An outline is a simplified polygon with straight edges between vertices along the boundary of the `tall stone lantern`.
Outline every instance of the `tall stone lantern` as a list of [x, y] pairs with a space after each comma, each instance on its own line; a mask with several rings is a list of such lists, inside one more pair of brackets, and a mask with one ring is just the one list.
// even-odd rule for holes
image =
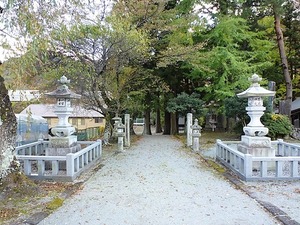
[[249, 79], [253, 84], [245, 91], [236, 95], [240, 98], [248, 98], [248, 107], [246, 107], [247, 113], [250, 118], [250, 123], [245, 126], [243, 130], [245, 134], [241, 138], [241, 143], [238, 147], [238, 150], [246, 154], [250, 154], [254, 156], [262, 157], [267, 156], [275, 156], [275, 150], [271, 146], [271, 138], [264, 136], [268, 134], [268, 128], [264, 127], [260, 120], [261, 116], [264, 114], [264, 110], [266, 109], [263, 105], [263, 97], [268, 97], [276, 95], [274, 91], [270, 91], [260, 86], [259, 82], [263, 79], [256, 74], [255, 74]]
[[58, 124], [50, 130], [53, 136], [54, 137], [50, 137], [49, 142], [50, 140], [49, 147], [52, 148], [60, 148], [61, 153], [54, 153], [48, 155], [62, 155], [65, 153], [73, 152], [72, 150], [68, 151], [62, 150], [64, 148], [70, 148], [75, 146], [77, 141], [77, 136], [71, 134], [75, 133], [75, 128], [68, 122], [69, 116], [73, 113], [73, 109], [71, 106], [71, 99], [76, 99], [81, 97], [80, 95], [76, 94], [70, 90], [67, 85], [71, 82], [64, 75], [58, 81], [60, 84], [57, 89], [53, 91], [45, 94], [48, 96], [56, 99], [56, 104], [54, 108], [54, 112], [58, 117]]

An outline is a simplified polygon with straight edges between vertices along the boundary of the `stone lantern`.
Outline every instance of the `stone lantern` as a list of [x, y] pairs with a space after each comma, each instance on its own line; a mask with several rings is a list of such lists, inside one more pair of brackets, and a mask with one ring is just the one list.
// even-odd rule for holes
[[124, 150], [124, 145], [125, 129], [125, 125], [121, 123], [123, 122], [121, 121], [119, 121], [116, 126], [117, 131], [118, 143], [118, 150], [119, 152], [123, 152]]
[[119, 122], [122, 122], [122, 118], [117, 116], [115, 116], [115, 117], [111, 119], [114, 121], [113, 128], [114, 128], [113, 131], [113, 136], [116, 137], [117, 135], [117, 126]]
[[192, 134], [193, 146], [193, 150], [195, 151], [199, 151], [200, 143], [201, 130], [202, 128], [198, 123], [198, 119], [195, 119], [194, 122], [195, 123], [191, 126], [192, 130]]
[[236, 95], [240, 98], [248, 98], [248, 107], [246, 107], [247, 113], [250, 118], [250, 123], [245, 126], [243, 130], [245, 134], [241, 138], [241, 143], [237, 149], [246, 154], [250, 154], [254, 156], [275, 156], [275, 150], [271, 146], [271, 139], [264, 136], [268, 134], [268, 128], [264, 127], [260, 120], [261, 116], [264, 114], [264, 110], [266, 109], [263, 105], [263, 97], [268, 97], [276, 95], [274, 91], [270, 91], [260, 86], [259, 82], [263, 79], [256, 74], [255, 74], [249, 79], [253, 84], [245, 91]]
[[50, 130], [54, 137], [50, 137], [50, 147], [68, 148], [74, 145], [77, 141], [77, 136], [71, 135], [75, 132], [75, 128], [68, 122], [69, 116], [73, 113], [73, 109], [71, 106], [71, 99], [76, 99], [81, 97], [80, 95], [76, 94], [70, 90], [67, 85], [70, 81], [64, 75], [57, 81], [61, 84], [57, 89], [52, 92], [46, 93], [46, 95], [52, 98], [56, 98], [56, 104], [54, 108], [54, 113], [58, 116], [58, 120], [59, 120], [57, 125]]

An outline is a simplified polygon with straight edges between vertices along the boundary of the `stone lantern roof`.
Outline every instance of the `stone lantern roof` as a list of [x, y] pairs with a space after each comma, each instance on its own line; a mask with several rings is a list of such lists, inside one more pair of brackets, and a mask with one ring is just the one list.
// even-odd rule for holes
[[66, 84], [71, 82], [64, 76], [62, 76], [58, 81], [61, 85], [55, 90], [51, 92], [44, 94], [46, 95], [53, 98], [62, 98], [73, 99], [77, 99], [81, 97], [81, 95], [75, 93], [70, 90]]
[[276, 92], [275, 91], [271, 91], [259, 86], [261, 85], [259, 83], [262, 79], [257, 74], [253, 74], [251, 78], [248, 79], [252, 82], [252, 85], [246, 90], [245, 91], [238, 94], [236, 95], [240, 98], [257, 97], [261, 97], [274, 96]]

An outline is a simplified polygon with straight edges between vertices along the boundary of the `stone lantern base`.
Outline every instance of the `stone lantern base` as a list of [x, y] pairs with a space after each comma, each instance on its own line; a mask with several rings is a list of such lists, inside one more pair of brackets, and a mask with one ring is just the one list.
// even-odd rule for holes
[[69, 153], [74, 153], [80, 150], [81, 148], [79, 144], [77, 144], [77, 136], [71, 135], [72, 136], [64, 137], [50, 137], [49, 142], [49, 146], [50, 147], [46, 148], [46, 155], [51, 156], [64, 156], [68, 154]]
[[[271, 138], [267, 137], [251, 136], [242, 135], [244, 136], [241, 136], [241, 144], [238, 145], [238, 151], [239, 151], [245, 154], [250, 154], [254, 157], [275, 157], [275, 150], [271, 145]], [[260, 167], [259, 163], [254, 162], [253, 165], [253, 169], [258, 169], [259, 171]], [[274, 168], [274, 165], [269, 164], [271, 165], [267, 166], [270, 168]]]
[[272, 148], [271, 144], [271, 140], [269, 137], [249, 136], [244, 135], [242, 136], [241, 137], [241, 143], [238, 147], [238, 150], [245, 154], [251, 154], [252, 156], [259, 157], [274, 157], [275, 155], [275, 149]]
[[49, 147], [58, 148], [67, 148], [72, 147], [75, 143], [76, 145], [77, 140], [77, 136], [73, 135], [65, 137], [50, 137], [49, 140]]
[[[46, 156], [65, 156], [70, 153], [75, 153], [81, 150], [81, 145], [77, 143], [77, 136], [71, 135], [72, 136], [64, 137], [50, 137], [49, 140], [49, 147], [46, 148], [45, 153]], [[66, 169], [66, 163], [64, 162], [59, 162], [59, 165], [60, 169]], [[50, 166], [49, 163], [46, 162], [46, 166]]]

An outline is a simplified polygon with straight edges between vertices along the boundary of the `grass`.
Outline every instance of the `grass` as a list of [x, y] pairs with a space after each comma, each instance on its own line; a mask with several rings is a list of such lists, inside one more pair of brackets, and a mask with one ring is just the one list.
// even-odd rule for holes
[[[200, 140], [200, 144], [201, 148], [205, 148], [204, 149], [213, 147], [216, 143], [217, 138], [218, 139], [221, 139], [222, 141], [235, 140], [240, 140], [240, 136], [234, 133], [224, 132], [218, 132], [206, 131], [202, 131], [201, 133]], [[184, 143], [186, 143], [186, 134], [178, 134], [180, 135], [175, 135], [175, 137]]]

